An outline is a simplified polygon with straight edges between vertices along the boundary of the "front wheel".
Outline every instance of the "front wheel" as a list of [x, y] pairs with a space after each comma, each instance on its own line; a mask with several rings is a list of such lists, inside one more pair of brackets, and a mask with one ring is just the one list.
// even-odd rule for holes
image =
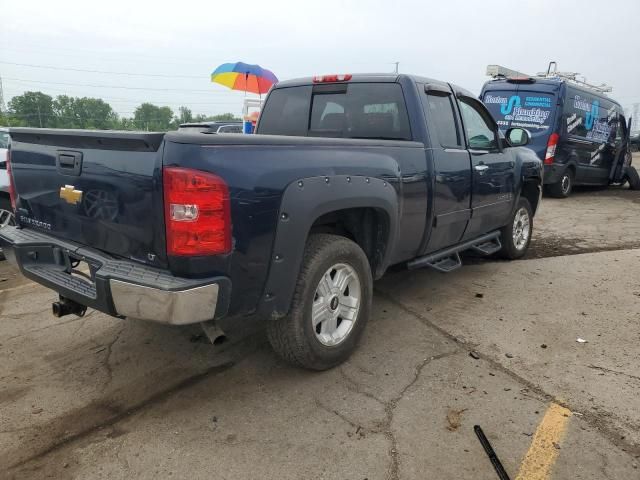
[[533, 216], [531, 206], [527, 198], [521, 197], [511, 218], [509, 223], [501, 229], [501, 238], [502, 246], [499, 255], [507, 259], [517, 259], [523, 257], [526, 253], [530, 244], [533, 227]]
[[289, 314], [285, 318], [268, 320], [267, 329], [268, 338], [274, 350], [285, 360], [294, 365], [314, 370], [326, 370], [344, 362], [355, 349], [370, 315], [373, 283], [369, 261], [360, 247], [348, 238], [327, 234], [316, 234], [309, 237]]

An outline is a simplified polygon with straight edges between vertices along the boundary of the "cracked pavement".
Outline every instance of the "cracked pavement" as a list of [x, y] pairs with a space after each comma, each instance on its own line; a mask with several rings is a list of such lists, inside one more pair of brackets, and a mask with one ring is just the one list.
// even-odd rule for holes
[[[240, 478], [317, 479], [493, 479], [497, 477], [472, 428], [480, 424], [513, 479], [550, 402], [557, 402], [573, 411], [552, 479], [627, 479], [640, 477], [640, 347], [638, 326], [640, 318], [640, 251], [629, 243], [640, 234], [639, 216], [628, 215], [627, 209], [638, 209], [639, 193], [624, 191], [586, 192], [566, 201], [545, 200], [540, 220], [541, 233], [530, 259], [517, 262], [476, 261], [447, 276], [431, 271], [393, 272], [376, 284], [373, 314], [359, 349], [345, 365], [327, 372], [313, 373], [292, 368], [277, 360], [260, 334], [233, 345], [214, 347], [203, 342], [197, 328], [171, 328], [143, 322], [122, 321], [89, 311], [83, 319], [51, 317], [48, 307], [56, 294], [16, 277], [3, 262], [0, 267], [0, 343], [0, 470], [5, 478], [145, 478], [236, 479]], [[595, 194], [606, 215], [620, 213], [621, 223], [609, 222], [610, 237], [596, 253], [601, 225], [583, 239], [579, 251], [558, 249], [547, 241], [561, 232], [562, 214]], [[592, 221], [602, 218], [602, 211], [594, 211]]]

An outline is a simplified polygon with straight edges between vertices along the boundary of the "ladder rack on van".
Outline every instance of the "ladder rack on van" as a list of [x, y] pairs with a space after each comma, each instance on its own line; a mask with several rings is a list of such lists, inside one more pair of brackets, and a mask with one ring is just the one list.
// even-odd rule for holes
[[605, 84], [597, 85], [588, 83], [584, 77], [580, 80], [578, 79], [579, 73], [575, 72], [557, 72], [557, 62], [553, 61], [549, 63], [548, 71], [538, 73], [534, 76], [514, 70], [498, 65], [487, 65], [486, 75], [495, 78], [517, 79], [528, 78], [532, 79], [539, 78], [558, 78], [588, 89], [601, 93], [607, 93], [612, 91], [612, 87]]

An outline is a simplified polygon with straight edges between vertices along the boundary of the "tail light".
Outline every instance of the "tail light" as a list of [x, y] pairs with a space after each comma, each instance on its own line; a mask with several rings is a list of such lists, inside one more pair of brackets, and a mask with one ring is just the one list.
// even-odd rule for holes
[[343, 82], [348, 81], [352, 79], [352, 74], [335, 74], [333, 75], [319, 75], [313, 77], [313, 83], [328, 83]]
[[164, 167], [163, 175], [164, 200], [167, 254], [177, 256], [208, 255], [230, 253], [232, 240], [229, 191], [225, 182], [215, 175], [197, 170], [174, 167]]
[[12, 174], [11, 165], [11, 157], [10, 153], [11, 151], [9, 147], [6, 154], [6, 165], [7, 173], [9, 180], [9, 192], [11, 207], [15, 213], [16, 207], [16, 202], [17, 198], [16, 193], [15, 186]]
[[554, 133], [550, 135], [548, 142], [544, 160], [544, 164], [551, 164], [554, 162], [556, 150], [559, 139], [559, 134]]

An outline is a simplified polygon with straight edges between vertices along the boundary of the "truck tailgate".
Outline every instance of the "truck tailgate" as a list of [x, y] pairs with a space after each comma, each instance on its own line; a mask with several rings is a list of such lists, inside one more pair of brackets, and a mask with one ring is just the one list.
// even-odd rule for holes
[[11, 128], [11, 166], [18, 199], [16, 218], [18, 224], [98, 249], [113, 255], [140, 261], [156, 266], [166, 266], [161, 173], [161, 147], [164, 133], [145, 133]]

